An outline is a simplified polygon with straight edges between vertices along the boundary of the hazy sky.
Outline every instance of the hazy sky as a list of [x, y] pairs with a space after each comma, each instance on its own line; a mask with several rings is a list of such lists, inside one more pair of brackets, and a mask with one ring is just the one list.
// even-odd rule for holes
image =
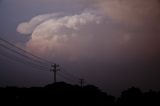
[[[0, 28], [1, 28], [0, 32], [1, 36], [30, 52], [34, 54], [55, 62], [58, 62], [70, 72], [77, 76], [83, 77], [88, 81], [100, 87], [100, 88], [113, 94], [131, 86], [136, 86], [146, 90], [151, 88], [156, 90], [160, 89], [159, 83], [160, 79], [160, 69], [159, 65], [160, 53], [160, 4], [160, 0], [0, 0]], [[44, 85], [52, 81], [50, 73], [46, 72], [34, 72], [21, 68], [24, 67], [16, 63], [16, 68], [7, 68], [9, 64], [5, 60], [0, 63], [4, 64], [2, 68], [0, 80], [0, 85]]]

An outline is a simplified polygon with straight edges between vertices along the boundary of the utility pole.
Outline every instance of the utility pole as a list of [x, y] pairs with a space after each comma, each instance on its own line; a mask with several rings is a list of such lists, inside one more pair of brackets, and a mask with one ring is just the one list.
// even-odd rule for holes
[[60, 67], [58, 64], [53, 64], [55, 65], [51, 65], [52, 69], [50, 71], [54, 72], [54, 82], [55, 84], [57, 80], [56, 77], [57, 72], [61, 70], [57, 68]]
[[79, 79], [81, 88], [83, 88], [83, 86], [85, 82], [85, 80], [83, 79]]

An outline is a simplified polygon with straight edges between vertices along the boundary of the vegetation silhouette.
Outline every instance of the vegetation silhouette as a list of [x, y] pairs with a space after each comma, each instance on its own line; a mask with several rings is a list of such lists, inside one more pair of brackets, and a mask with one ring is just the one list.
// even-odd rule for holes
[[143, 93], [139, 88], [132, 87], [127, 90], [123, 91], [120, 97], [116, 99], [114, 96], [109, 95], [106, 93], [101, 91], [100, 89], [93, 85], [87, 85], [83, 87], [76, 85], [71, 85], [64, 82], [57, 82], [57, 83], [46, 85], [48, 86], [40, 87], [22, 88], [14, 87], [10, 87], [0, 88], [0, 105], [6, 106], [5, 105], [25, 106], [37, 105], [54, 106], [59, 106], [63, 105], [72, 106], [113, 106], [128, 105], [126, 106], [133, 105], [160, 105], [160, 92], [155, 92], [151, 90], [148, 92]]

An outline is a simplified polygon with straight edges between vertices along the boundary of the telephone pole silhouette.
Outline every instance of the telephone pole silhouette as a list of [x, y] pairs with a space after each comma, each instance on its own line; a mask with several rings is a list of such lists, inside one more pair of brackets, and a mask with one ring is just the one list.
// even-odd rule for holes
[[85, 82], [85, 80], [83, 79], [79, 79], [81, 88], [83, 88], [83, 86]]
[[58, 64], [53, 64], [55, 65], [51, 65], [52, 69], [50, 71], [54, 72], [54, 82], [55, 84], [57, 80], [56, 76], [58, 75], [56, 75], [58, 71], [59, 71], [61, 70], [57, 68], [60, 67]]

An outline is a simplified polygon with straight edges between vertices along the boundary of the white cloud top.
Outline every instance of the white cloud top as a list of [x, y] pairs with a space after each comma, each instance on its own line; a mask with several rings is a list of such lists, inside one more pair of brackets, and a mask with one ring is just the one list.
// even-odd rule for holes
[[22, 34], [31, 34], [37, 26], [48, 19], [53, 18], [59, 15], [59, 13], [56, 14], [56, 13], [52, 14], [49, 14], [39, 15], [33, 18], [28, 22], [24, 22], [18, 25], [20, 26], [17, 27], [17, 31]]
[[[38, 54], [44, 54], [55, 51], [54, 52], [53, 55], [56, 51], [57, 53], [59, 49], [64, 49], [60, 46], [64, 46], [67, 45], [67, 42], [73, 42], [70, 40], [79, 35], [80, 37], [80, 33], [77, 33], [77, 31], [84, 31], [80, 29], [86, 25], [92, 23], [99, 24], [101, 19], [98, 15], [97, 17], [96, 15], [89, 12], [84, 12], [82, 13], [77, 15], [65, 16], [61, 16], [58, 18], [57, 19], [57, 14], [50, 14], [40, 15], [33, 18], [29, 22], [25, 22], [19, 25], [17, 29], [17, 31], [23, 34], [30, 34], [31, 32], [31, 38], [28, 42], [27, 45], [27, 49]], [[70, 44], [70, 46], [69, 49], [71, 46]]]

